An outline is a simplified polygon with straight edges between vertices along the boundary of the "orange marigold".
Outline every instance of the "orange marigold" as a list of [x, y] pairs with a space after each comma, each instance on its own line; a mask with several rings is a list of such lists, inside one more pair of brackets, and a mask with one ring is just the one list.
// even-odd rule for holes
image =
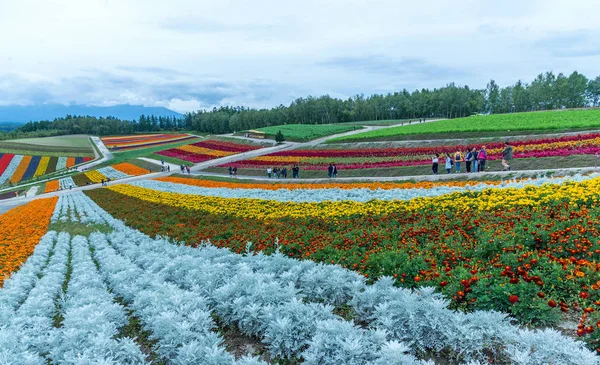
[[51, 216], [54, 210], [58, 197], [35, 200], [25, 205], [14, 208], [0, 216], [0, 253], [0, 288], [5, 279], [9, 277], [12, 273], [19, 269], [22, 263], [32, 254], [35, 247], [41, 238], [47, 231]]

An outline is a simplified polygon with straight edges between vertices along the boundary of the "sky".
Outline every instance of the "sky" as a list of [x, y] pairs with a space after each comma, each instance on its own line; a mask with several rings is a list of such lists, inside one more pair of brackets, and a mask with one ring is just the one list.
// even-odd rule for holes
[[520, 80], [530, 81], [539, 73], [549, 71], [568, 73], [576, 70], [591, 78], [600, 75], [600, 27], [597, 0], [453, 0], [406, 1], [402, 0], [250, 1], [156, 0], [0, 0], [0, 105], [75, 104], [106, 106], [120, 104], [162, 106], [181, 112], [231, 105], [241, 105], [260, 108], [287, 105], [297, 97], [328, 95], [339, 98], [443, 86], [450, 82], [482, 89], [492, 77], [502, 87]]

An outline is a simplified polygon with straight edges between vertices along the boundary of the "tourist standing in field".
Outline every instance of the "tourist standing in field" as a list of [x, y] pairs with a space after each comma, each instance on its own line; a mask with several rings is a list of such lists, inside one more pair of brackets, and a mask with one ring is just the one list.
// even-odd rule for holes
[[237, 177], [237, 167], [233, 167], [233, 176], [236, 177]]
[[287, 177], [287, 167], [283, 167], [282, 172], [282, 178], [286, 179]]
[[510, 146], [509, 142], [505, 142], [505, 148], [502, 153], [503, 157], [502, 164], [504, 168], [503, 171], [510, 171], [511, 167], [509, 163], [513, 158], [513, 151], [512, 146]]
[[447, 174], [450, 174], [452, 169], [453, 161], [449, 153], [446, 153], [445, 160], [445, 168], [447, 172]]
[[485, 166], [487, 158], [486, 146], [482, 146], [480, 151], [479, 152], [478, 156], [479, 164], [479, 171], [484, 172], [485, 172]]
[[460, 173], [461, 171], [461, 162], [463, 161], [463, 157], [462, 152], [458, 151], [455, 154], [454, 160], [456, 168], [456, 173]]
[[332, 178], [333, 174], [333, 165], [330, 163], [328, 167], [328, 177], [331, 178]]
[[233, 175], [233, 169], [230, 165], [228, 169], [228, 170], [230, 177]]
[[334, 163], [333, 168], [333, 178], [336, 178], [337, 176], [338, 170], [336, 165]]
[[432, 170], [434, 175], [436, 175], [438, 174], [439, 160], [439, 154], [437, 153], [433, 156], [432, 161]]
[[478, 151], [475, 149], [477, 148], [472, 148], [472, 152], [471, 150], [473, 162], [472, 171], [473, 173], [477, 173], [479, 170], [478, 171], [479, 166], [478, 161]]
[[465, 155], [465, 158], [466, 172], [469, 173], [471, 172], [471, 167], [473, 159], [472, 157], [472, 153], [471, 151], [467, 149], [467, 151]]
[[271, 178], [272, 174], [272, 169], [273, 168], [269, 167], [268, 166], [267, 171], [268, 178]]

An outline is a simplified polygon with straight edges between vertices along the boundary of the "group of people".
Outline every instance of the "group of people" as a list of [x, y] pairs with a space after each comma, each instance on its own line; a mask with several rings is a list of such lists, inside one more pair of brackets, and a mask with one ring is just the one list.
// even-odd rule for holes
[[[450, 153], [446, 153], [445, 158], [445, 168], [447, 173], [450, 174], [454, 166], [456, 173], [461, 173], [461, 168], [462, 162], [465, 162], [466, 172], [469, 173], [485, 172], [486, 164], [488, 157], [486, 147], [483, 146], [479, 149], [474, 147], [463, 154], [463, 151], [458, 151], [451, 155]], [[513, 149], [509, 142], [505, 142], [505, 147], [502, 152], [502, 158], [503, 171], [507, 171], [511, 170], [510, 162], [513, 158]], [[432, 158], [432, 170], [434, 175], [438, 174], [440, 159], [440, 154], [436, 153]]]
[[331, 163], [330, 163], [328, 167], [328, 177], [331, 178], [336, 178], [337, 176], [338, 170], [336, 165]]
[[236, 177], [237, 175], [237, 167], [231, 167], [231, 165], [228, 169], [230, 177]]
[[180, 169], [182, 174], [186, 173], [191, 174], [191, 171], [190, 167], [183, 164], [181, 166], [180, 164]]
[[108, 186], [108, 182], [112, 181], [111, 180], [111, 178], [107, 178], [106, 180], [104, 179], [101, 180], [101, 186]]
[[[269, 167], [267, 169], [267, 174], [268, 178], [277, 178], [275, 179], [283, 178], [287, 178], [288, 170], [287, 166], [282, 168], [276, 167], [273, 168]], [[294, 166], [291, 168], [292, 174], [293, 179], [299, 178], [299, 166], [297, 165], [293, 165]]]

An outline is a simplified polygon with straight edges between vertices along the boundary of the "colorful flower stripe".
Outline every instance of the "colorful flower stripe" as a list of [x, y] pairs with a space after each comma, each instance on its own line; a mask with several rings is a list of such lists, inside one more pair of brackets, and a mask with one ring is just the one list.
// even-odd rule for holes
[[59, 171], [67, 168], [67, 157], [62, 156], [58, 158], [56, 166], [56, 171]]
[[67, 158], [66, 167], [68, 168], [73, 167], [76, 163], [76, 161], [74, 157], [69, 157]]
[[207, 141], [203, 141], [192, 144], [193, 146], [210, 149], [221, 151], [241, 153], [239, 152], [246, 152], [262, 148], [259, 146], [254, 146], [246, 144], [229, 142], [216, 140], [209, 140]]
[[3, 154], [1, 158], [0, 159], [0, 176], [2, 176], [4, 172], [7, 168], [9, 165], [9, 164], [15, 155], [7, 153], [8, 154]]
[[208, 140], [210, 141], [205, 141], [157, 152], [159, 155], [176, 158], [194, 163], [199, 163], [217, 158], [258, 149], [261, 147], [214, 140]]
[[108, 148], [115, 149], [131, 149], [138, 148], [183, 141], [197, 137], [187, 134], [161, 134], [159, 135], [152, 135], [134, 136], [118, 137], [102, 138], [102, 140]]
[[50, 161], [50, 157], [48, 156], [45, 156], [41, 157], [38, 165], [34, 172], [33, 177], [38, 177], [45, 174], [48, 168], [48, 165]]
[[96, 170], [92, 170], [94, 171], [88, 171], [84, 173], [85, 177], [94, 183], [99, 183], [103, 180], [107, 180], [106, 176]]
[[0, 185], [9, 182], [16, 183], [45, 175], [63, 169], [68, 165], [66, 160], [73, 160], [69, 162], [74, 165], [79, 164], [94, 159], [90, 157], [61, 157], [39, 156], [28, 156], [5, 154], [0, 159]]
[[196, 186], [210, 188], [249, 189], [277, 190], [284, 189], [288, 190], [301, 189], [366, 189], [375, 190], [379, 189], [383, 190], [398, 189], [429, 189], [440, 186], [451, 187], [466, 187], [480, 184], [495, 185], [500, 185], [504, 183], [497, 181], [442, 181], [436, 182], [426, 181], [411, 183], [378, 182], [368, 183], [328, 183], [316, 184], [286, 183], [278, 184], [256, 183], [228, 182], [176, 177], [163, 177], [152, 179], [159, 181]]
[[58, 198], [54, 197], [53, 198], [41, 199], [33, 201], [27, 204], [13, 209], [1, 215], [0, 216], [0, 253], [0, 287], [8, 276], [19, 268], [24, 261], [31, 255], [35, 247], [41, 238], [47, 231], [51, 216], [53, 212]]
[[257, 188], [249, 189], [237, 189], [202, 187], [155, 180], [147, 180], [132, 182], [131, 185], [163, 192], [237, 199], [243, 198], [267, 200], [273, 200], [281, 202], [325, 202], [344, 201], [367, 202], [373, 200], [389, 201], [394, 200], [411, 200], [417, 198], [434, 197], [463, 192], [478, 192], [492, 188], [500, 189], [515, 188], [523, 188], [527, 186], [540, 186], [546, 184], [561, 184], [567, 181], [582, 181], [600, 177], [600, 173], [587, 176], [578, 175], [571, 178], [542, 178], [531, 180], [518, 181], [491, 185], [484, 183], [475, 183], [471, 186], [459, 187], [439, 186], [427, 189], [416, 188], [408, 189], [378, 189], [374, 190], [361, 188], [353, 189], [340, 189], [336, 188], [322, 189], [293, 189], [265, 190]]
[[145, 169], [129, 163], [121, 163], [112, 166], [114, 169], [124, 173], [131, 176], [138, 176], [142, 175], [150, 173], [148, 172], [150, 171]]
[[174, 139], [172, 140], [178, 139], [189, 136], [188, 134], [151, 134], [149, 135], [126, 136], [120, 137], [111, 137], [101, 138], [102, 142], [108, 147], [120, 146], [124, 146], [130, 144], [144, 143], [165, 140]]
[[110, 187], [113, 191], [151, 202], [170, 205], [215, 214], [244, 218], [261, 219], [277, 219], [286, 217], [297, 218], [309, 217], [328, 218], [340, 218], [365, 215], [376, 216], [401, 211], [414, 211], [422, 209], [432, 209], [442, 212], [446, 209], [454, 209], [459, 211], [478, 210], [508, 209], [515, 206], [537, 206], [563, 200], [578, 204], [594, 204], [600, 200], [600, 177], [580, 182], [566, 182], [560, 185], [548, 184], [539, 187], [529, 186], [524, 188], [488, 189], [478, 192], [458, 192], [436, 197], [417, 198], [406, 201], [369, 201], [364, 203], [347, 201], [310, 203], [281, 202], [255, 199], [234, 199], [185, 195], [174, 193], [162, 192], [130, 185], [119, 185]]
[[10, 180], [11, 183], [15, 183], [21, 181], [23, 176], [25, 173], [33, 156], [23, 156], [23, 157], [19, 165], [11, 177]]
[[228, 156], [234, 154], [234, 152], [223, 151], [205, 148], [199, 147], [192, 145], [185, 145], [187, 146], [183, 146], [176, 148], [179, 150], [192, 153], [195, 154], [201, 155], [205, 155], [217, 157], [221, 157]]
[[53, 192], [59, 190], [60, 186], [59, 184], [59, 180], [53, 180], [47, 182], [45, 188], [44, 193]]
[[10, 162], [0, 177], [0, 185], [4, 184], [9, 181], [19, 166], [24, 156], [20, 155], [15, 155], [10, 161]]

